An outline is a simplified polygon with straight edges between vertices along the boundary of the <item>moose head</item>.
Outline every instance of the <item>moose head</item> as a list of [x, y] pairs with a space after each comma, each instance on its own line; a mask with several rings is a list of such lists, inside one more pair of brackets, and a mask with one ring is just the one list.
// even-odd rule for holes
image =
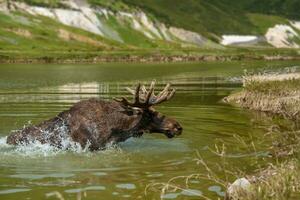
[[128, 115], [135, 115], [139, 116], [139, 121], [137, 129], [142, 130], [142, 132], [157, 133], [161, 133], [165, 134], [169, 138], [173, 138], [173, 137], [182, 133], [182, 128], [180, 124], [174, 119], [167, 117], [161, 113], [157, 112], [154, 108], [154, 106], [162, 103], [169, 100], [173, 97], [175, 93], [175, 89], [170, 89], [171, 84], [167, 84], [163, 90], [158, 94], [156, 96], [154, 90], [155, 82], [153, 80], [148, 90], [146, 88], [144, 85], [138, 84], [135, 89], [127, 88], [126, 87], [127, 91], [133, 95], [133, 102], [130, 102], [125, 96], [120, 99], [114, 99], [120, 103], [124, 110]]

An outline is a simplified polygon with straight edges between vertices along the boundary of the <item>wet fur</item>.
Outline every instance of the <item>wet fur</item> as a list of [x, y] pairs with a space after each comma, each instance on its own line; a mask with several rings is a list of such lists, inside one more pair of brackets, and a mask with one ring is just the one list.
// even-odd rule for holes
[[[15, 131], [8, 136], [7, 141], [8, 144], [16, 145], [21, 144], [27, 144], [33, 141], [38, 141], [43, 144], [48, 143], [54, 146], [61, 147], [63, 140], [67, 137], [71, 138], [73, 142], [78, 142], [83, 147], [89, 145], [89, 150], [99, 150], [105, 148], [106, 144], [121, 142], [131, 137], [138, 137], [142, 135], [146, 129], [147, 125], [149, 124], [150, 114], [149, 112], [144, 112], [140, 115], [133, 114], [123, 108], [120, 103], [113, 101], [112, 102], [95, 99], [90, 99], [79, 102], [72, 106], [69, 110], [62, 112], [55, 117], [49, 120], [36, 125], [29, 126], [21, 130]], [[62, 127], [64, 127], [64, 133], [62, 133]]]

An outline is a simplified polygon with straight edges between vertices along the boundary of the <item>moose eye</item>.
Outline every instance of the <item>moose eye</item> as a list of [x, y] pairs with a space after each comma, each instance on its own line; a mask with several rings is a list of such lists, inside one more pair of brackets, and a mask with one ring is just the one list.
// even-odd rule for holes
[[134, 107], [132, 108], [133, 114], [137, 115], [141, 115], [142, 114], [142, 110], [139, 108]]

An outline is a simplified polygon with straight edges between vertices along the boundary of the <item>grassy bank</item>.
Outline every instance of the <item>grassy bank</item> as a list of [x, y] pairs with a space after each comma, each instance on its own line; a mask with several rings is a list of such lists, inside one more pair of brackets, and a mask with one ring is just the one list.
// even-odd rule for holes
[[245, 76], [243, 79], [243, 90], [237, 93], [235, 93], [224, 99], [227, 102], [237, 104], [242, 107], [254, 110], [269, 112], [275, 114], [279, 114], [292, 119], [299, 119], [300, 113], [300, 73], [292, 73], [290, 74], [281, 74], [261, 75], [257, 75]]

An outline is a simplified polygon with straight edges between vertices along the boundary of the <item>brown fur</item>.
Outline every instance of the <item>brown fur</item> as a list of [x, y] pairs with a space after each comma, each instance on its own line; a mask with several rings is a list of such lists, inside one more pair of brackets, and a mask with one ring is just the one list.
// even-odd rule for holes
[[152, 107], [145, 109], [141, 109], [135, 110], [131, 108], [124, 108], [121, 103], [114, 101], [111, 102], [97, 99], [90, 99], [79, 102], [72, 106], [69, 110], [62, 112], [53, 118], [36, 125], [29, 126], [21, 130], [15, 131], [8, 136], [7, 143], [12, 145], [27, 144], [31, 142], [38, 141], [43, 144], [47, 143], [57, 147], [61, 147], [63, 140], [70, 137], [72, 141], [77, 142], [83, 147], [89, 144], [89, 150], [97, 150], [104, 149], [108, 143], [116, 143], [124, 141], [131, 137], [139, 137], [145, 132], [158, 132], [163, 133], [170, 138], [181, 133], [182, 129], [178, 122], [170, 118], [168, 118], [157, 112]]

